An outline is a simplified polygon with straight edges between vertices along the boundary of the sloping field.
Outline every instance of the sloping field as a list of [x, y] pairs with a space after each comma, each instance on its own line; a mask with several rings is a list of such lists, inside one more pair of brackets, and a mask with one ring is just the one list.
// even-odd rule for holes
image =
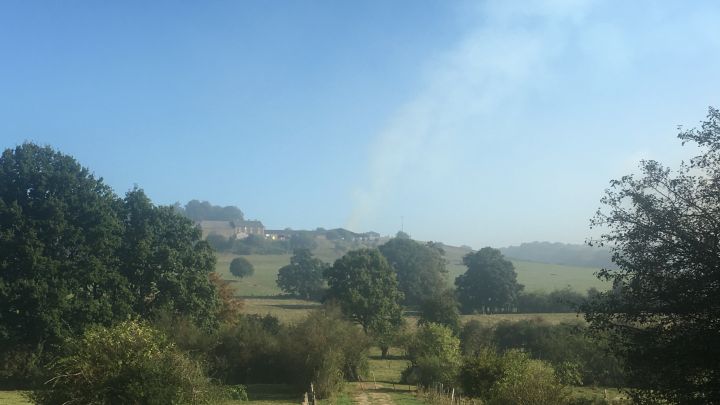
[[[549, 292], [555, 289], [559, 289], [568, 287], [579, 292], [585, 292], [592, 287], [602, 290], [609, 288], [609, 284], [597, 279], [595, 273], [600, 269], [587, 267], [572, 266], [512, 260], [518, 275], [518, 282], [525, 286], [525, 291], [544, 291]], [[464, 273], [467, 269], [462, 263], [462, 258], [470, 251], [467, 249], [445, 246], [446, 257], [448, 261], [449, 281], [452, 284], [457, 276]]]

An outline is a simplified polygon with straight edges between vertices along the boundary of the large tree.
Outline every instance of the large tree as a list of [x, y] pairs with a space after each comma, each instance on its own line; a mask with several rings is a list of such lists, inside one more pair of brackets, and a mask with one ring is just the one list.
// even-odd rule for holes
[[327, 264], [313, 256], [311, 251], [307, 249], [296, 249], [291, 259], [291, 263], [279, 269], [276, 283], [280, 289], [289, 294], [295, 295], [305, 299], [320, 299], [325, 284], [323, 273], [328, 266]]
[[21, 343], [34, 344], [66, 334], [80, 331], [85, 325], [93, 323], [107, 323], [125, 317], [133, 311], [129, 281], [118, 272], [119, 261], [115, 253], [122, 243], [123, 223], [117, 214], [120, 204], [111, 189], [70, 157], [48, 148], [28, 143], [3, 152], [0, 162], [0, 338], [11, 345]]
[[654, 161], [642, 161], [640, 165], [641, 175], [628, 175], [613, 181], [601, 201], [602, 205], [592, 221], [592, 225], [605, 231], [595, 243], [611, 247], [616, 268], [602, 270], [598, 276], [613, 283], [613, 290], [599, 294], [583, 308], [592, 328], [610, 335], [613, 344], [609, 346], [626, 359], [632, 398], [641, 403], [720, 403], [720, 111], [710, 108], [707, 120], [701, 128], [680, 132], [681, 141], [695, 143], [702, 153], [673, 171]]
[[516, 305], [517, 297], [523, 286], [517, 283], [517, 276], [512, 263], [504, 257], [500, 251], [489, 247], [486, 247], [475, 252], [469, 253], [463, 258], [463, 262], [468, 268], [466, 272], [456, 278], [455, 282], [458, 299], [464, 311], [468, 313], [477, 311], [486, 312], [509, 311]]
[[71, 157], [47, 147], [27, 143], [4, 151], [0, 159], [0, 346], [33, 345], [77, 333], [90, 324], [108, 324], [135, 314], [145, 315], [161, 306], [190, 316], [203, 323], [212, 321], [217, 303], [216, 293], [206, 276], [215, 263], [210, 247], [200, 240], [200, 233], [189, 220], [176, 215], [171, 208], [154, 207], [139, 189], [131, 191], [124, 200], [117, 197], [110, 188]]
[[384, 333], [389, 328], [398, 327], [402, 322], [402, 308], [400, 304], [403, 297], [402, 292], [398, 290], [396, 277], [392, 269], [384, 257], [375, 249], [360, 249], [348, 253], [336, 261], [333, 266], [324, 271], [329, 287], [325, 300], [336, 301], [340, 304], [342, 311], [352, 319], [360, 324], [366, 332], [375, 333]]
[[444, 252], [438, 245], [430, 243], [424, 244], [415, 241], [407, 237], [396, 237], [378, 247], [380, 251], [390, 264], [396, 273], [400, 290], [405, 294], [405, 305], [417, 305], [446, 288], [447, 284], [447, 273]]

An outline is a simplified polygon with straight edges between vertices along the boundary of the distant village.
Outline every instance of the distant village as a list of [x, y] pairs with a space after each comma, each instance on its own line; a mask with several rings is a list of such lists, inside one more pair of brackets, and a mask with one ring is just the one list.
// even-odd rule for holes
[[211, 235], [219, 235], [229, 239], [240, 240], [245, 239], [252, 235], [256, 235], [269, 240], [288, 240], [293, 234], [302, 233], [313, 233], [315, 237], [324, 238], [335, 240], [339, 239], [356, 242], [360, 241], [365, 242], [379, 240], [381, 235], [376, 232], [357, 233], [341, 228], [327, 230], [320, 228], [314, 231], [285, 229], [281, 230], [274, 230], [266, 229], [262, 222], [258, 220], [235, 220], [231, 221], [219, 220], [203, 220], [195, 222], [201, 228], [204, 239]]

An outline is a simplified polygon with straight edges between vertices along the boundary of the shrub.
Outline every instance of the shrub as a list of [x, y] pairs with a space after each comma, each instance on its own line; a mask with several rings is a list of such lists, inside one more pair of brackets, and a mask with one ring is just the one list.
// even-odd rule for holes
[[465, 355], [471, 355], [487, 347], [494, 346], [494, 329], [491, 327], [485, 326], [477, 320], [471, 320], [465, 324], [460, 334], [461, 345], [462, 353]]
[[271, 316], [262, 317], [255, 315], [243, 315], [236, 324], [226, 324], [218, 333], [216, 345], [208, 355], [209, 368], [212, 374], [227, 384], [270, 383], [283, 383], [288, 382], [290, 372], [287, 368], [281, 352], [283, 333], [286, 333], [277, 319]]
[[48, 383], [50, 388], [33, 392], [32, 397], [34, 402], [41, 405], [48, 404], [80, 403], [93, 404], [203, 404], [216, 400], [217, 389], [210, 384], [198, 363], [191, 360], [167, 341], [163, 334], [144, 323], [136, 321], [125, 321], [113, 327], [91, 327], [79, 337], [68, 340], [63, 347], [65, 355], [52, 364], [51, 372], [54, 376]]
[[370, 341], [359, 326], [345, 319], [338, 307], [326, 307], [309, 314], [307, 318], [291, 328], [286, 336], [285, 346], [285, 357], [289, 362], [288, 367], [291, 371], [294, 382], [302, 388], [307, 388], [311, 382], [314, 383], [316, 394], [321, 398], [326, 398], [339, 391], [342, 387], [344, 380], [356, 380], [363, 374], [367, 372], [367, 357]]
[[461, 386], [465, 395], [478, 398], [481, 397], [486, 397], [494, 385], [502, 378], [504, 370], [501, 358], [492, 348], [485, 347], [466, 357], [464, 359], [459, 378]]
[[461, 362], [460, 351], [460, 341], [453, 333], [451, 329], [443, 325], [429, 323], [419, 327], [415, 335], [411, 338], [407, 348], [408, 356], [411, 362], [411, 366], [403, 372], [403, 382], [410, 384], [420, 384], [427, 387], [435, 383], [440, 383], [451, 386], [456, 380]]
[[490, 392], [490, 398], [488, 402], [491, 405], [521, 404], [534, 405], [559, 405], [568, 403], [569, 393], [557, 378], [553, 369], [549, 364], [538, 360], [532, 360], [523, 354], [516, 354], [510, 353], [513, 361], [508, 361], [508, 356], [504, 356], [503, 367], [503, 376], [495, 385]]
[[552, 367], [547, 363], [537, 360], [530, 359], [527, 354], [516, 350], [512, 350], [500, 355], [488, 347], [479, 351], [473, 356], [465, 359], [460, 376], [460, 380], [465, 394], [474, 397], [478, 397], [492, 404], [563, 404], [567, 402], [569, 394], [556, 376]]
[[229, 270], [232, 275], [239, 278], [250, 276], [254, 274], [254, 267], [247, 259], [242, 257], [238, 257], [233, 259], [230, 264]]
[[[565, 323], [558, 325], [552, 325], [540, 319], [513, 322], [503, 322], [497, 325], [495, 331], [495, 343], [500, 350], [506, 350], [516, 348], [522, 348], [535, 358], [548, 361], [563, 372], [567, 371], [568, 363], [576, 363], [580, 371], [580, 376], [583, 384], [597, 384], [609, 386], [621, 386], [623, 382], [623, 368], [619, 359], [609, 353], [606, 340], [590, 337], [587, 333], [587, 327], [581, 323]], [[563, 377], [570, 377], [566, 373]]]

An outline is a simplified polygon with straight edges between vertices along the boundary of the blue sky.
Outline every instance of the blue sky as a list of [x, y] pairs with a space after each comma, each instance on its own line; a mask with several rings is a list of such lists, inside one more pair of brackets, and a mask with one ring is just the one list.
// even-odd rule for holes
[[200, 199], [223, 205], [236, 205], [271, 228], [347, 227], [357, 231], [397, 232], [403, 216], [405, 228], [414, 238], [457, 244], [502, 246], [537, 240], [581, 242], [592, 235], [587, 225], [609, 180], [634, 171], [639, 159], [655, 159], [674, 165], [692, 153], [675, 139], [677, 125], [692, 127], [705, 117], [708, 105], [720, 106], [720, 3], [712, 1], [368, 1], [58, 2], [7, 1], [0, 4], [0, 146], [7, 148], [27, 140], [50, 145], [77, 158], [121, 194], [138, 184], [159, 204]]

